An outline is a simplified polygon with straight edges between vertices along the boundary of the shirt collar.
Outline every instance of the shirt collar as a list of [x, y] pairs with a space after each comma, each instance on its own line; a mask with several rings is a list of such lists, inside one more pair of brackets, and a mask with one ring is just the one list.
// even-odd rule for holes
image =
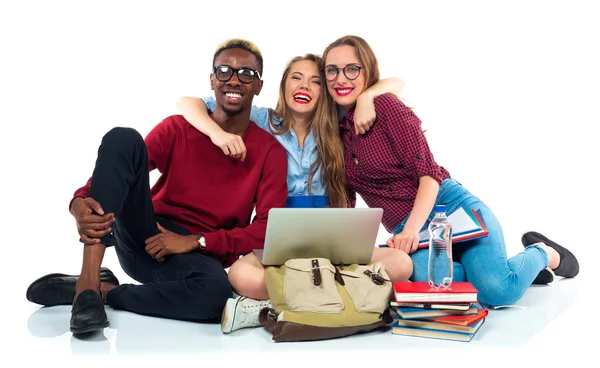
[[283, 122], [283, 119], [278, 118], [274, 116], [273, 115], [271, 120], [273, 124], [273, 125], [277, 126], [281, 126]]
[[353, 130], [354, 128], [354, 116], [355, 106], [351, 107], [346, 114], [343, 109], [339, 106], [338, 107], [338, 116], [340, 116], [339, 121], [340, 128], [344, 129]]

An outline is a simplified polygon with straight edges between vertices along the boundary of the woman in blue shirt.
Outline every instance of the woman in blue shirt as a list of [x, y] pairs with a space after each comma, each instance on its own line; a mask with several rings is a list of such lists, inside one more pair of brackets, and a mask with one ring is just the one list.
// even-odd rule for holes
[[[345, 179], [343, 147], [339, 134], [336, 105], [327, 92], [323, 71], [323, 59], [311, 53], [291, 60], [284, 71], [280, 85], [278, 102], [274, 110], [253, 106], [250, 119], [259, 126], [274, 135], [287, 151], [288, 161], [288, 207], [348, 207]], [[241, 328], [259, 326], [258, 313], [263, 307], [271, 307], [265, 281], [264, 268], [256, 256], [252, 252], [234, 263], [229, 270], [228, 277], [234, 289], [240, 296], [228, 300], [224, 310], [221, 325], [222, 332], [228, 333]], [[187, 121], [197, 129], [210, 137], [213, 143], [222, 149], [224, 154], [244, 160], [246, 155], [246, 149], [241, 136], [224, 132], [210, 117], [209, 112], [215, 109], [215, 98], [205, 98], [183, 97], [177, 104]], [[358, 99], [355, 117], [355, 134], [361, 134], [369, 130], [375, 119], [373, 98], [385, 93], [401, 94], [404, 84], [402, 80], [394, 78], [382, 81], [363, 93]], [[408, 254], [392, 249], [375, 248], [372, 260], [384, 263], [389, 277], [394, 281], [406, 281], [412, 272], [412, 263]], [[239, 97], [234, 88], [240, 82], [233, 73], [230, 80], [231, 88], [226, 98], [234, 99]]]
[[[340, 139], [335, 103], [328, 95], [322, 78], [323, 62], [321, 57], [311, 54], [292, 58], [284, 71], [280, 85], [278, 102], [275, 109], [253, 106], [250, 119], [263, 129], [273, 134], [288, 152], [288, 194], [287, 207], [347, 207], [343, 161], [343, 149]], [[241, 136], [225, 132], [210, 117], [209, 112], [215, 109], [215, 97], [202, 98], [192, 97], [182, 97], [177, 104], [185, 119], [197, 129], [210, 137], [213, 143], [221, 148], [225, 154], [244, 160], [247, 152]], [[401, 94], [405, 83], [397, 77], [383, 80], [364, 92], [358, 100], [355, 118], [357, 135], [369, 130], [375, 118], [373, 99], [383, 93]]]

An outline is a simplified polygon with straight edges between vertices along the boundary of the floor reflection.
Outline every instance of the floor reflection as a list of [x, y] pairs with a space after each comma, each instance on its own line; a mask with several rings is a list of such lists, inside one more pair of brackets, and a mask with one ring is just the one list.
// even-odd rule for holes
[[[271, 335], [263, 328], [241, 330], [228, 335], [221, 334], [219, 324], [201, 324], [144, 316], [122, 311], [117, 311], [107, 307], [107, 313], [111, 326], [102, 331], [85, 335], [72, 335], [70, 341], [72, 355], [107, 355], [114, 350], [119, 355], [160, 354], [193, 354], [229, 351], [233, 352], [246, 351], [276, 352], [289, 351], [321, 351], [357, 349], [379, 350], [384, 349], [422, 349], [456, 347], [467, 345], [502, 347], [521, 346], [540, 333], [549, 322], [569, 308], [578, 297], [577, 279], [560, 280], [549, 286], [532, 286], [520, 301], [514, 307], [491, 311], [480, 331], [470, 343], [457, 345], [453, 343], [439, 340], [393, 336], [390, 329], [386, 329], [341, 339], [297, 344], [276, 344], [271, 339]], [[56, 307], [40, 308], [31, 314], [27, 322], [29, 333], [37, 338], [52, 339], [69, 333], [70, 305]]]

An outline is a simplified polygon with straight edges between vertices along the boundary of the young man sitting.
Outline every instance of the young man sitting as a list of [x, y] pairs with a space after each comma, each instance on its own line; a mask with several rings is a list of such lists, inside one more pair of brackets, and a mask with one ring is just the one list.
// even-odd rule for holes
[[[255, 45], [245, 40], [235, 39], [226, 42], [215, 51], [210, 81], [218, 104], [212, 117], [225, 131], [243, 136], [249, 153], [244, 162], [226, 155], [180, 115], [167, 117], [144, 138], [132, 128], [114, 128], [105, 135], [99, 148], [95, 168], [87, 184], [76, 191], [68, 208], [76, 220], [80, 241], [84, 244], [82, 269], [79, 276], [53, 274], [44, 276], [32, 283], [26, 292], [29, 301], [44, 305], [72, 305], [71, 332], [80, 333], [103, 329], [109, 325], [104, 305], [141, 314], [183, 320], [206, 322], [219, 321], [226, 302], [233, 294], [225, 269], [239, 257], [263, 246], [268, 212], [272, 207], [285, 207], [287, 192], [287, 160], [285, 151], [272, 135], [256, 126], [249, 118], [254, 95], [258, 95], [262, 87], [262, 55]], [[141, 284], [121, 285], [110, 270], [101, 267], [106, 248], [114, 245], [120, 263], [126, 273]], [[149, 183], [149, 171], [157, 168], [162, 175], [151, 189]], [[250, 221], [255, 208], [256, 218]]]

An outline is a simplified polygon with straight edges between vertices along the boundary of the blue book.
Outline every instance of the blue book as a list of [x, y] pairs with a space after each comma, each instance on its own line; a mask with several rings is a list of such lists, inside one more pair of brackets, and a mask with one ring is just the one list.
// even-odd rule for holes
[[442, 309], [427, 309], [415, 307], [405, 307], [393, 306], [391, 307], [394, 313], [401, 319], [414, 319], [429, 318], [446, 316], [457, 315], [468, 315], [477, 314], [479, 310], [484, 308], [480, 304], [474, 303], [468, 310], [460, 311], [462, 310]]
[[471, 334], [475, 333], [485, 321], [485, 318], [482, 318], [477, 321], [465, 326], [448, 324], [424, 320], [397, 320], [393, 323], [400, 327], [410, 327], [437, 331], [452, 332]]
[[[471, 213], [467, 213], [462, 207], [460, 207], [448, 216], [448, 220], [452, 226], [452, 244], [488, 236], [489, 232], [486, 227], [482, 216], [480, 210], [472, 210]], [[427, 248], [429, 245], [429, 234], [426, 226], [419, 234], [419, 242], [418, 249]], [[379, 247], [387, 247], [387, 244], [380, 244]]]
[[428, 328], [404, 326], [399, 323], [399, 321], [395, 321], [392, 327], [392, 334], [398, 335], [427, 338], [455, 341], [466, 342], [470, 342], [480, 329], [486, 320], [483, 319], [469, 326], [468, 332], [462, 331], [453, 331], [441, 329]]

